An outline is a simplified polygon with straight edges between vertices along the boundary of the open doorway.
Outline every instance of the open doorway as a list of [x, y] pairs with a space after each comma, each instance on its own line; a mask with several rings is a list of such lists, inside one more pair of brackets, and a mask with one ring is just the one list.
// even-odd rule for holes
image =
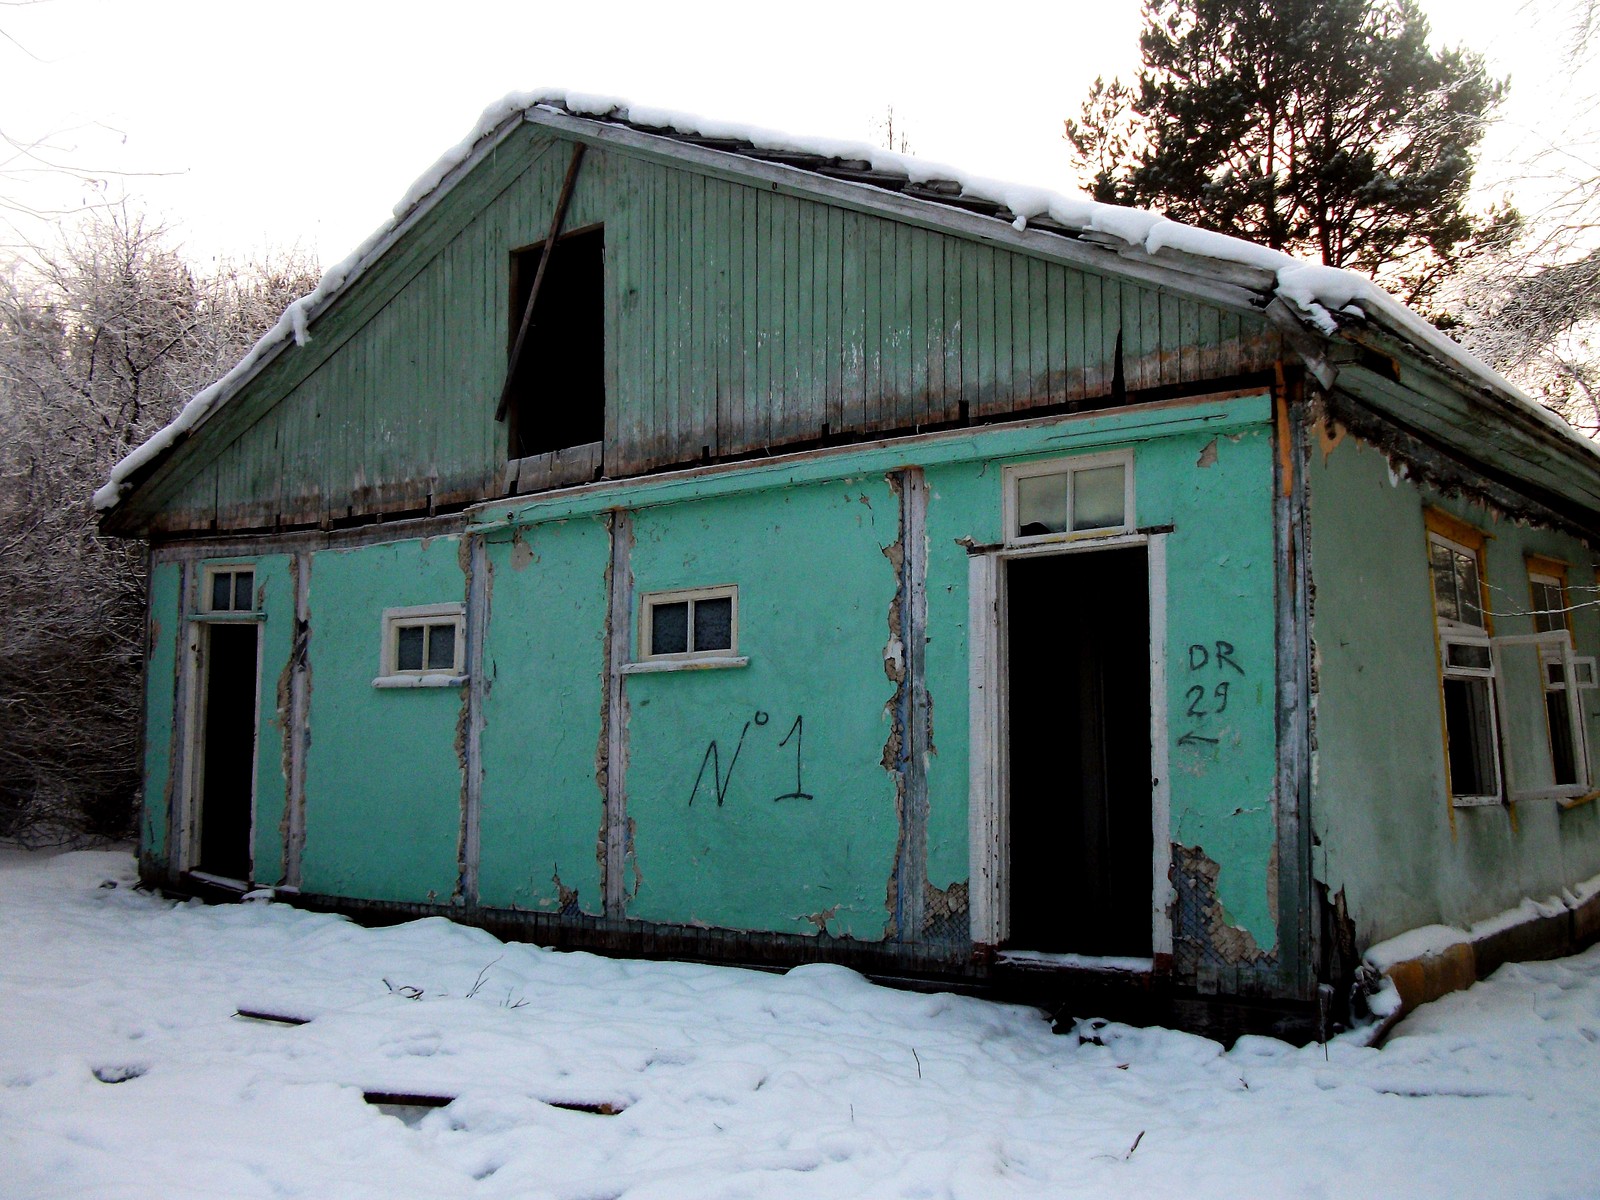
[[1007, 746], [1009, 812], [1008, 947], [1033, 951], [1144, 958], [1152, 955], [1153, 875], [1149, 553], [1145, 544], [1092, 551], [1019, 557], [1005, 561], [1005, 657], [1008, 695]]
[[201, 628], [200, 651], [201, 701], [196, 792], [198, 799], [194, 870], [224, 879], [248, 882], [252, 871], [251, 845], [257, 709], [258, 644], [259, 628], [254, 621], [205, 623]]

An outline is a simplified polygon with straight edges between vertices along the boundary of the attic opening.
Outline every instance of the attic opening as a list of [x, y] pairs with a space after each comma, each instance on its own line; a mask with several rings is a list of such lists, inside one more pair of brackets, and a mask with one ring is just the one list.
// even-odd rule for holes
[[604, 351], [604, 249], [603, 226], [559, 236], [544, 275], [520, 352], [516, 352], [517, 337], [548, 242], [511, 253], [509, 353], [513, 354], [509, 399], [509, 458], [518, 459], [602, 441], [604, 434], [605, 392]]

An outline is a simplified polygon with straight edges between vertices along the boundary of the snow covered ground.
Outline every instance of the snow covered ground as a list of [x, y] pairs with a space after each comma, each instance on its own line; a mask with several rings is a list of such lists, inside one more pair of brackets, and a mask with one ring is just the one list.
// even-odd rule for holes
[[[1409, 1016], [1382, 1052], [1343, 1042], [1297, 1050], [1264, 1038], [1245, 1038], [1231, 1051], [1189, 1034], [1106, 1025], [1097, 1044], [1054, 1034], [1032, 1009], [882, 989], [843, 969], [812, 965], [781, 976], [702, 966], [615, 961], [512, 944], [435, 919], [377, 931], [274, 904], [178, 905], [135, 892], [132, 859], [109, 851], [46, 856], [0, 851], [0, 1195], [7, 1197], [413, 1197], [712, 1198], [853, 1197], [1600, 1197], [1600, 948], [1563, 962], [1520, 965]], [[363, 1091], [457, 1097], [408, 1123], [363, 1101]], [[237, 1018], [240, 1007], [311, 1018], [297, 1027]], [[563, 1109], [551, 1102], [614, 1106], [618, 1116]]]

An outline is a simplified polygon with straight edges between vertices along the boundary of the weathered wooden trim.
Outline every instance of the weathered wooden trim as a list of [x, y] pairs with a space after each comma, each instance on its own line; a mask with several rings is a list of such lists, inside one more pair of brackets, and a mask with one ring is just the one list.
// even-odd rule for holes
[[626, 914], [627, 895], [624, 878], [631, 844], [628, 827], [626, 781], [628, 745], [628, 721], [625, 666], [630, 662], [633, 601], [633, 584], [631, 572], [632, 522], [628, 512], [618, 509], [610, 514], [611, 560], [609, 575], [609, 617], [607, 629], [607, 727], [603, 878], [602, 882], [605, 917], [620, 921]]
[[1132, 245], [1116, 248], [1041, 229], [1018, 229], [1009, 222], [861, 183], [835, 179], [804, 168], [754, 159], [740, 153], [702, 147], [687, 142], [536, 106], [526, 111], [525, 119], [531, 124], [555, 130], [568, 137], [623, 149], [651, 161], [788, 196], [823, 202], [839, 207], [981, 242], [1116, 280], [1135, 280], [1259, 318], [1267, 297], [1253, 285], [1265, 273], [1217, 261], [1213, 281], [1165, 265]]
[[232, 557], [247, 558], [282, 553], [311, 553], [324, 550], [344, 550], [405, 540], [462, 535], [471, 527], [469, 513], [455, 513], [446, 515], [367, 524], [348, 529], [265, 532], [254, 535], [238, 533], [161, 541], [152, 544], [157, 563], [176, 562], [196, 563], [203, 560]]
[[[1364, 441], [1405, 463], [1415, 481], [1447, 494], [1466, 494], [1481, 498], [1509, 516], [1573, 535], [1589, 547], [1600, 546], [1600, 511], [1584, 509], [1565, 498], [1520, 480], [1510, 480], [1485, 461], [1464, 459], [1461, 451], [1402, 419], [1395, 412], [1342, 388], [1323, 396], [1322, 401], [1329, 416]], [[1352, 372], [1346, 372], [1340, 379], [1347, 383]]]
[[1303, 382], [1293, 377], [1279, 387], [1275, 408], [1276, 431], [1282, 452], [1274, 456], [1274, 532], [1276, 568], [1277, 766], [1274, 809], [1278, 857], [1277, 920], [1280, 942], [1278, 958], [1286, 990], [1303, 1000], [1315, 997], [1318, 983], [1320, 921], [1312, 919], [1316, 910], [1311, 844], [1312, 760], [1315, 714], [1311, 692], [1311, 554], [1307, 468], [1311, 454]]
[[1001, 725], [1003, 682], [999, 658], [1000, 626], [998, 575], [998, 559], [993, 555], [975, 555], [968, 559], [969, 597], [968, 627], [969, 647], [969, 838], [970, 874], [969, 896], [971, 940], [975, 945], [996, 946], [1005, 939], [1009, 925], [1003, 878], [1006, 807], [1003, 794], [1006, 774], [1002, 755], [1005, 741]]
[[1171, 877], [1172, 848], [1167, 671], [1168, 580], [1166, 534], [1150, 535], [1147, 546], [1150, 706], [1151, 718], [1152, 898], [1152, 955], [1157, 959], [1172, 956], [1175, 891]]
[[599, 475], [603, 465], [604, 441], [597, 441], [573, 447], [559, 449], [514, 460], [507, 465], [507, 494], [521, 494], [569, 485], [593, 482]]
[[286, 803], [284, 862], [284, 884], [295, 889], [301, 885], [305, 835], [306, 771], [311, 734], [309, 722], [311, 683], [309, 644], [312, 633], [309, 602], [312, 556], [307, 550], [295, 554], [294, 636], [291, 653], [289, 736], [289, 774]]
[[463, 764], [463, 799], [460, 877], [460, 901], [471, 908], [478, 904], [481, 845], [482, 744], [487, 694], [484, 648], [491, 616], [490, 598], [491, 570], [483, 537], [469, 537], [466, 618], [467, 683], [464, 701], [467, 707]]
[[922, 941], [924, 934], [927, 873], [927, 758], [930, 738], [926, 676], [927, 610], [927, 483], [921, 468], [909, 468], [900, 474], [901, 554], [899, 593], [904, 680], [902, 710], [897, 718], [902, 722], [901, 852], [896, 863], [899, 938], [904, 941]]

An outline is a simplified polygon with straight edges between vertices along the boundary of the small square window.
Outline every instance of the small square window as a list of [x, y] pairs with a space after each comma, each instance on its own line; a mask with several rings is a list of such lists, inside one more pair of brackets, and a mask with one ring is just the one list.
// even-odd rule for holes
[[1133, 466], [1131, 453], [1085, 456], [1079, 459], [1022, 465], [1006, 468], [1006, 539], [1009, 544], [1058, 539], [1078, 535], [1116, 533], [1131, 529], [1133, 508], [1132, 488]]
[[727, 657], [737, 653], [737, 587], [729, 586], [656, 593], [644, 596], [641, 603], [640, 645], [643, 659], [691, 659], [705, 657]]
[[383, 650], [379, 684], [397, 685], [419, 680], [458, 683], [463, 672], [464, 627], [464, 607], [457, 603], [385, 610], [383, 621]]
[[247, 613], [255, 611], [253, 568], [225, 567], [207, 567], [203, 595], [205, 612], [224, 613], [236, 612]]

